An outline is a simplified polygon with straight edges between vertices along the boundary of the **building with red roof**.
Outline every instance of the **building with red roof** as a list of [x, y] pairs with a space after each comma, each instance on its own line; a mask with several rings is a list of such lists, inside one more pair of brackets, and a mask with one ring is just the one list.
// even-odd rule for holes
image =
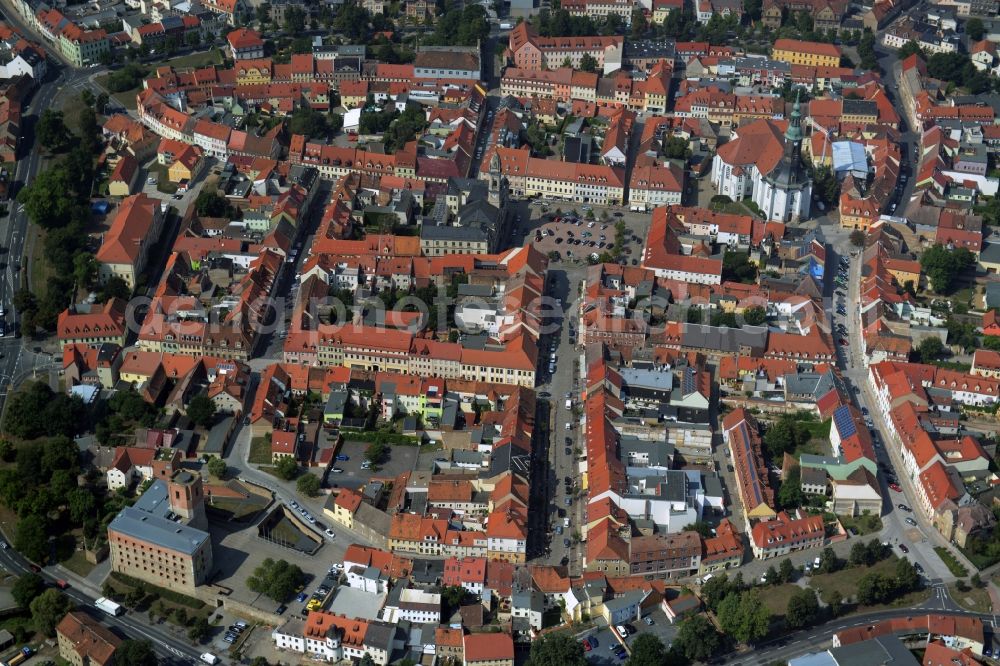
[[264, 58], [264, 41], [258, 32], [248, 28], [242, 27], [227, 34], [227, 42], [229, 46], [229, 50], [234, 60], [251, 59]]
[[751, 542], [755, 558], [766, 559], [783, 556], [795, 551], [821, 547], [825, 540], [825, 529], [823, 515], [811, 515], [794, 519], [782, 510], [773, 520], [758, 522], [751, 528]]
[[112, 277], [119, 277], [130, 290], [134, 288], [138, 277], [146, 267], [149, 251], [158, 241], [164, 217], [160, 201], [143, 194], [137, 194], [128, 197], [121, 203], [95, 256], [99, 266], [98, 275], [100, 282], [105, 283]]
[[68, 345], [81, 344], [96, 346], [106, 343], [124, 345], [126, 334], [126, 301], [119, 298], [112, 298], [103, 304], [90, 304], [86, 303], [74, 305], [60, 313], [57, 322], [57, 334], [61, 349], [65, 349]]
[[514, 666], [514, 645], [511, 635], [506, 633], [481, 633], [464, 635], [464, 663], [468, 666]]

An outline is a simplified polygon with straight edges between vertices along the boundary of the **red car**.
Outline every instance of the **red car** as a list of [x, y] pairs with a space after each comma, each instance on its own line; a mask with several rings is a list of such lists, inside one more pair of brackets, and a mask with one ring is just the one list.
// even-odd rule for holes
[[849, 346], [849, 344], [848, 340], [842, 338], [839, 340], [839, 344], [842, 346]]
[[890, 489], [896, 492], [902, 492], [901, 488], [898, 484], [894, 483], [893, 484], [889, 484]]
[[584, 648], [586, 652], [592, 651], [592, 647], [589, 641], [589, 640], [584, 639], [582, 642]]

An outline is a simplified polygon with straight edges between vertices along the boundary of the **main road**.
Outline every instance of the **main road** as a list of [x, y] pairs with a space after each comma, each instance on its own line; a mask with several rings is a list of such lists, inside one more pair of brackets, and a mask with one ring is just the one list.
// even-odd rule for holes
[[[149, 641], [162, 664], [191, 664], [199, 662], [199, 657], [204, 651], [192, 646], [190, 642], [165, 633], [128, 614], [116, 617], [111, 617], [94, 609], [96, 598], [77, 588], [70, 586], [62, 592], [79, 606], [86, 609], [104, 625], [117, 629], [118, 633], [130, 638]], [[13, 549], [8, 547], [0, 550], [0, 565], [9, 572], [18, 576], [25, 575], [31, 572], [31, 564]], [[58, 576], [43, 568], [39, 573], [46, 583], [54, 587]]]
[[[5, 335], [0, 338], [0, 414], [15, 378], [36, 367], [38, 363], [35, 352], [26, 346], [18, 331], [18, 317], [13, 304], [14, 295], [23, 285], [32, 289], [30, 268], [29, 219], [23, 205], [12, 198], [9, 204], [9, 214], [0, 219], [0, 251], [4, 255], [0, 264], [0, 304], [4, 312], [0, 319], [5, 325]], [[32, 182], [42, 165], [43, 158], [34, 139], [34, 125], [43, 110], [55, 107], [58, 96], [68, 93], [78, 94], [84, 86], [98, 91], [91, 78], [102, 70], [81, 70], [69, 68], [58, 68], [53, 63], [46, 78], [34, 92], [25, 110], [18, 150], [22, 157], [17, 160], [12, 177], [12, 195]]]

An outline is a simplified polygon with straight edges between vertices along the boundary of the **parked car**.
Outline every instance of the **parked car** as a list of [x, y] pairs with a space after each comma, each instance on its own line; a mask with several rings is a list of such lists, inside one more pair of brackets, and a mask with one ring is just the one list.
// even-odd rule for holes
[[894, 491], [897, 492], [902, 492], [901, 488], [898, 484], [893, 482], [894, 483], [889, 483], [889, 488]]
[[904, 554], [909, 552], [909, 551], [908, 547], [904, 544], [899, 544], [899, 547], [900, 551], [904, 553]]
[[912, 518], [908, 516], [905, 520], [906, 523], [912, 526], [917, 526], [917, 522]]

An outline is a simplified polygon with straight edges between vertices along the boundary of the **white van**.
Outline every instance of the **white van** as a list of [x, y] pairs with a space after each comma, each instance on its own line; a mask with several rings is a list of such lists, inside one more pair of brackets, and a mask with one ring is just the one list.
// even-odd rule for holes
[[203, 663], [210, 664], [215, 664], [219, 663], [219, 658], [213, 654], [207, 652], [200, 655], [200, 659]]
[[566, 399], [565, 404], [565, 408], [569, 411], [572, 407], [572, 400], [570, 399]]

